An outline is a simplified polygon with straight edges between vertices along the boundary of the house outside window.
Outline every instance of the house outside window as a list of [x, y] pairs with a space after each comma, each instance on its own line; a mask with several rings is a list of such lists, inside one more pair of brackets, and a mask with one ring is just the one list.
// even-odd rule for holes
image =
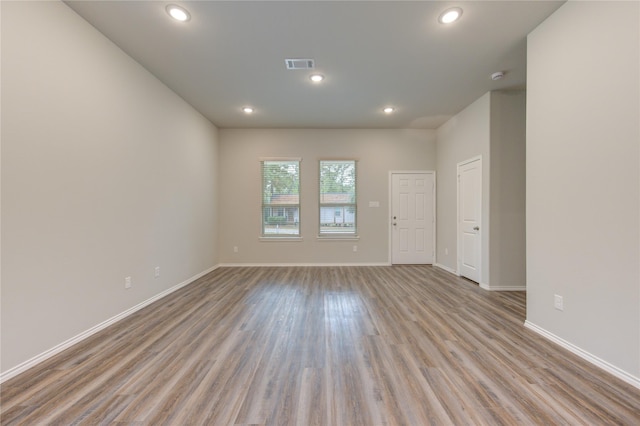
[[262, 237], [300, 237], [300, 159], [274, 159], [272, 160], [261, 160], [262, 190]]
[[356, 188], [356, 160], [322, 160], [319, 164], [320, 173], [319, 186], [320, 199], [319, 203], [320, 215], [319, 232], [320, 236], [356, 236], [357, 203]]

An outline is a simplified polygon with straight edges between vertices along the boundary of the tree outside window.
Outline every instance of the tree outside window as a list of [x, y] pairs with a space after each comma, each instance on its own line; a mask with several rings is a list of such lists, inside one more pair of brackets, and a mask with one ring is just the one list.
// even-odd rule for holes
[[319, 235], [356, 235], [356, 218], [357, 214], [356, 193], [356, 162], [352, 160], [324, 160], [319, 163], [320, 175], [319, 185], [320, 198], [319, 202], [320, 214]]
[[300, 236], [300, 160], [267, 160], [261, 161], [262, 175], [262, 236], [269, 237], [275, 237]]

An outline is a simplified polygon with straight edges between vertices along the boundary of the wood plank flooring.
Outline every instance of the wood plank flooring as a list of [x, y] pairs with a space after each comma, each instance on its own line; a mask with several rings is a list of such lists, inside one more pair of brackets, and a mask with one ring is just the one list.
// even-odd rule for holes
[[640, 424], [640, 391], [598, 369], [525, 328], [525, 294], [521, 292], [485, 292], [475, 284], [429, 266], [396, 266], [392, 267], [269, 267], [219, 268], [203, 278], [3, 384], [0, 395], [0, 424], [5, 425], [108, 425], [391, 425]]

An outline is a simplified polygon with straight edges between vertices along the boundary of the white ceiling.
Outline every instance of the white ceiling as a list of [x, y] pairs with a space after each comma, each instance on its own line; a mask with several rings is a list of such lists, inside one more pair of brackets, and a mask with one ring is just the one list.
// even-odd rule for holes
[[[526, 84], [526, 35], [561, 5], [562, 1], [250, 1], [148, 1], [65, 1], [68, 5], [220, 128], [436, 128], [489, 90], [525, 88]], [[324, 82], [314, 85], [309, 79], [310, 71], [286, 70], [285, 58], [315, 58], [316, 70], [327, 76]], [[171, 3], [182, 5], [192, 14], [189, 22], [181, 23], [170, 19], [164, 8]], [[450, 6], [463, 7], [463, 15], [458, 22], [446, 26], [438, 23], [437, 17]], [[490, 75], [497, 71], [506, 71], [505, 79], [492, 81]], [[257, 109], [248, 116], [240, 110], [247, 104]], [[381, 109], [388, 105], [395, 107], [396, 113], [385, 115]]]

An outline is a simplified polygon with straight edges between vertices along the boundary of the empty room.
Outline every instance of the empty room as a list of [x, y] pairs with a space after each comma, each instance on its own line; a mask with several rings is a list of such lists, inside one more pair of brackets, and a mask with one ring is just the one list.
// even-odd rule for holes
[[640, 3], [636, 1], [78, 1], [2, 1], [0, 10], [0, 425], [285, 425], [640, 424]]

